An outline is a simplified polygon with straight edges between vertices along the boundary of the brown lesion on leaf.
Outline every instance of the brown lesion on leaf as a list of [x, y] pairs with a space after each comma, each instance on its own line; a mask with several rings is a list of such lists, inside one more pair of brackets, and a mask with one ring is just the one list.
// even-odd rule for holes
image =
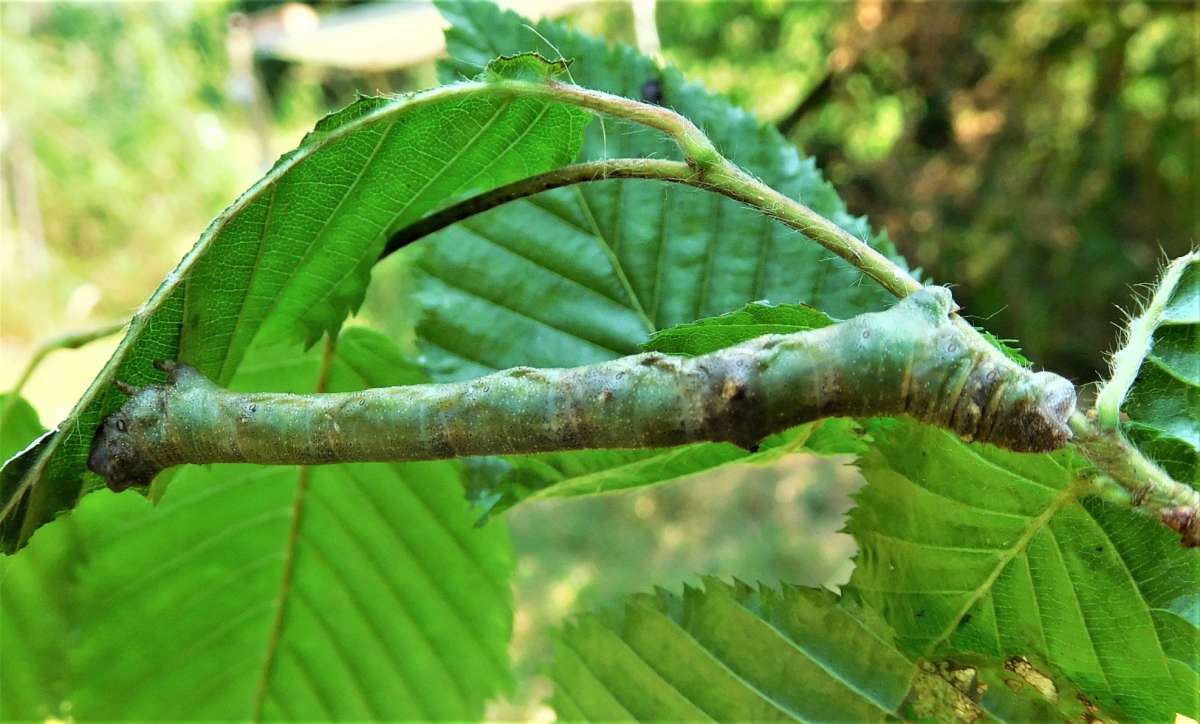
[[[1001, 662], [970, 655], [964, 655], [955, 659], [919, 662], [916, 675], [901, 713], [907, 718], [938, 722], [969, 722], [992, 719], [996, 714], [990, 707], [1007, 708], [1003, 701], [1010, 696], [1004, 689], [1027, 700], [1030, 707], [1025, 713], [1043, 719], [1084, 724], [1099, 724], [1116, 720], [1105, 716], [1100, 708], [1062, 679], [1057, 679], [1044, 668], [1022, 655], [1009, 656]], [[997, 695], [993, 687], [1002, 687]]]
[[968, 666], [960, 666], [950, 662], [923, 662], [918, 663], [918, 669], [908, 696], [902, 707], [903, 718], [937, 722], [974, 722], [986, 717], [985, 713], [977, 703], [987, 689], [987, 685], [979, 683], [976, 669]]
[[1018, 692], [1027, 684], [1033, 687], [1044, 697], [1055, 701], [1058, 697], [1058, 691], [1052, 679], [1040, 671], [1026, 658], [1019, 656], [1014, 656], [1005, 660], [1004, 669], [1015, 674], [1015, 678], [1008, 679], [1006, 683], [1014, 692]]

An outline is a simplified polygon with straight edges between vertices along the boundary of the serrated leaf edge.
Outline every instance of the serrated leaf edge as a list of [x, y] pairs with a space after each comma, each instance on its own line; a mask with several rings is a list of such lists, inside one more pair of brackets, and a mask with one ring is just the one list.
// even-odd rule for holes
[[[330, 113], [317, 122], [296, 148], [280, 157], [269, 171], [222, 211], [206, 228], [195, 245], [188, 251], [131, 318], [125, 335], [107, 362], [78, 400], [64, 422], [71, 423], [64, 428], [63, 423], [53, 428], [74, 436], [78, 431], [78, 420], [114, 380], [119, 370], [128, 364], [130, 355], [158, 311], [181, 286], [187, 284], [190, 272], [231, 220], [290, 170], [328, 143], [386, 115], [453, 97], [492, 90], [503, 92], [494, 81], [464, 81], [443, 85], [429, 90], [390, 97], [362, 97], [346, 108]], [[21, 482], [0, 511], [0, 521], [15, 511], [25, 495], [33, 495], [36, 487], [31, 481], [38, 480], [63, 439], [62, 434], [51, 439], [39, 438], [40, 453], [34, 444], [6, 461], [0, 470], [6, 469], [24, 456], [36, 454], [37, 458], [21, 476]], [[22, 545], [42, 522], [27, 518], [21, 525], [17, 546]], [[354, 116], [356, 108], [367, 110]], [[86, 492], [81, 485], [80, 495]]]

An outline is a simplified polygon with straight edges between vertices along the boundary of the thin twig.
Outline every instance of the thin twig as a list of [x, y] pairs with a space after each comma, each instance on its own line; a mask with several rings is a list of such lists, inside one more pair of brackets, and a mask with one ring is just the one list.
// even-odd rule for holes
[[5, 420], [24, 386], [47, 356], [55, 351], [63, 349], [77, 349], [90, 343], [113, 335], [126, 327], [128, 320], [123, 320], [89, 329], [69, 332], [52, 337], [43, 341], [34, 351], [14, 386], [9, 391], [3, 405], [0, 409], [0, 420]]
[[387, 241], [379, 258], [384, 258], [412, 243], [465, 219], [509, 202], [549, 190], [579, 184], [614, 179], [646, 179], [682, 183], [694, 183], [699, 175], [684, 162], [649, 159], [613, 159], [569, 165], [519, 180], [466, 199], [427, 216], [393, 233]]

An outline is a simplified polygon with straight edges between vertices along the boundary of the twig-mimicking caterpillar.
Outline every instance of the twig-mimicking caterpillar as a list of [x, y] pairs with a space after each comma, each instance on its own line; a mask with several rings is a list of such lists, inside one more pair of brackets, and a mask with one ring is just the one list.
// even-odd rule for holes
[[514, 368], [467, 382], [372, 389], [353, 393], [302, 395], [228, 392], [186, 365], [164, 363], [171, 382], [134, 391], [122, 409], [107, 419], [97, 433], [88, 465], [115, 489], [147, 484], [162, 469], [184, 463], [240, 462], [294, 464], [435, 459], [469, 455], [515, 454], [574, 449], [662, 447], [704, 440], [731, 441], [750, 448], [768, 434], [826, 416], [906, 415], [953, 430], [963, 438], [986, 441], [1017, 451], [1048, 451], [1062, 446], [1072, 435], [1066, 423], [1075, 405], [1075, 390], [1067, 380], [1047, 372], [1033, 373], [1015, 364], [953, 316], [954, 304], [948, 289], [928, 286], [881, 313], [864, 314], [829, 327], [787, 335], [768, 335], [702, 356], [686, 358], [647, 353], [573, 369]]

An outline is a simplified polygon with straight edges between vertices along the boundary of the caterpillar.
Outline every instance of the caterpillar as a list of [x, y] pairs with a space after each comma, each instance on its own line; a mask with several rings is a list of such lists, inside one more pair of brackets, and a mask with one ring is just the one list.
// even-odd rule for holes
[[985, 441], [1017, 451], [1038, 452], [1059, 448], [1072, 436], [1066, 422], [1075, 406], [1075, 389], [1067, 380], [1048, 372], [1033, 373], [1012, 362], [952, 314], [957, 309], [947, 288], [927, 286], [883, 312], [864, 314], [825, 328], [784, 335], [769, 335], [690, 359], [652, 352], [571, 369], [514, 368], [462, 383], [416, 385], [331, 394], [230, 393], [187, 365], [164, 363], [170, 382], [133, 391], [123, 407], [104, 421], [95, 438], [88, 465], [115, 489], [147, 484], [162, 469], [184, 463], [247, 462], [266, 464], [314, 464], [361, 461], [397, 461], [594, 448], [664, 447], [699, 441], [729, 441], [750, 448], [767, 435], [804, 422], [830, 416], [905, 415], [950, 429], [965, 439]]

